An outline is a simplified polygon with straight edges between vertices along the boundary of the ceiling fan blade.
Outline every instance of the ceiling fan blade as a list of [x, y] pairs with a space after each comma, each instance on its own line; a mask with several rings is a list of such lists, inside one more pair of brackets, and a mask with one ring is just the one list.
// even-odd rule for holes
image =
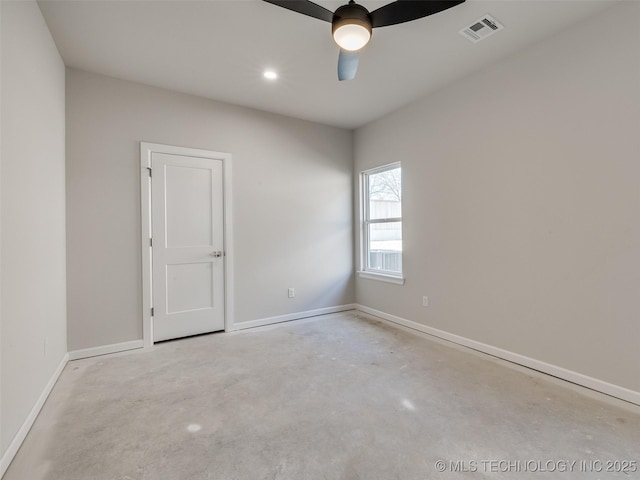
[[357, 72], [359, 61], [359, 53], [356, 51], [348, 51], [341, 48], [338, 61], [338, 78], [340, 81], [349, 80], [353, 80], [355, 77]]
[[464, 2], [466, 0], [398, 0], [377, 9], [371, 12], [372, 27], [380, 27], [398, 24], [410, 21], [431, 15], [448, 9]]
[[310, 1], [304, 0], [264, 0], [265, 2], [279, 6], [293, 11], [298, 13], [332, 23], [333, 18], [333, 12], [325, 8]]

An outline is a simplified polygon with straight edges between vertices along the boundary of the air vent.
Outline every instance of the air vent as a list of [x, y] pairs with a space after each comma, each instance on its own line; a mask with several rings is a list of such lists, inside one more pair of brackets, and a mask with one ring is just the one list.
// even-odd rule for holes
[[475, 22], [459, 31], [460, 34], [474, 43], [477, 43], [486, 38], [503, 29], [505, 27], [489, 14], [485, 15]]

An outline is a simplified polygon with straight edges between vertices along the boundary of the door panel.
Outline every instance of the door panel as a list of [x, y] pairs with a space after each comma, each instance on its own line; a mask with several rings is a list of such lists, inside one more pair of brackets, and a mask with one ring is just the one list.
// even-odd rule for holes
[[171, 314], [209, 308], [213, 308], [213, 269], [211, 263], [194, 263], [192, 264], [183, 264], [167, 265], [167, 313]]
[[166, 204], [167, 238], [167, 247], [177, 247], [208, 246], [212, 245], [213, 236], [211, 219], [212, 215], [211, 195], [212, 191], [211, 179], [211, 171], [206, 168], [197, 168], [182, 166], [165, 165], [166, 177], [166, 198], [171, 200]]
[[153, 153], [151, 158], [152, 172], [152, 229], [153, 247], [152, 252], [154, 317], [153, 322], [154, 341], [210, 332], [224, 329], [224, 256], [215, 257], [214, 252], [223, 252], [223, 190], [222, 161], [218, 160], [157, 153]]

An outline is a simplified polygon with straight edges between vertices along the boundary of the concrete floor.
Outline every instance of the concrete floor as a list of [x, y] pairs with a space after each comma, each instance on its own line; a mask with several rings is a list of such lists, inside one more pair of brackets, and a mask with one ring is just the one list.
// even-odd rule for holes
[[[431, 340], [373, 321], [345, 313], [236, 333], [211, 335], [160, 344], [150, 352], [98, 357], [69, 363], [3, 480], [159, 480], [204, 479], [245, 480], [274, 479], [309, 480], [321, 479], [412, 480], [462, 478], [533, 478], [591, 479], [640, 478], [639, 468], [606, 462], [640, 462], [640, 409], [487, 356]], [[612, 472], [597, 472], [611, 466]]]

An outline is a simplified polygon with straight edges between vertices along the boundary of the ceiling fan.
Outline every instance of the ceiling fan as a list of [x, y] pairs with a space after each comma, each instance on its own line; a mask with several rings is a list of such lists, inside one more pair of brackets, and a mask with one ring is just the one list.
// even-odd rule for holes
[[263, 0], [269, 3], [321, 20], [331, 23], [333, 38], [340, 48], [338, 63], [338, 77], [340, 81], [354, 79], [357, 71], [359, 60], [359, 50], [365, 46], [370, 40], [373, 28], [388, 26], [407, 22], [428, 16], [448, 9], [464, 2], [466, 0], [398, 0], [383, 6], [371, 12], [364, 7], [351, 0], [333, 12], [308, 0]]

